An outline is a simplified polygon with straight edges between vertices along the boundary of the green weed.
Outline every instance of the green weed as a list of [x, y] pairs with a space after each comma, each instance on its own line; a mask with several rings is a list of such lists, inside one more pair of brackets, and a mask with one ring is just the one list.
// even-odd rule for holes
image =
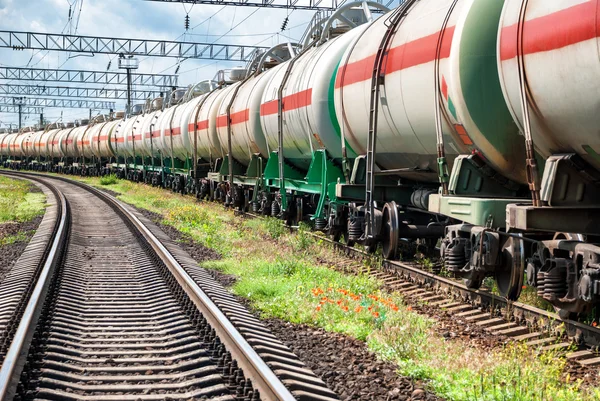
[[111, 174], [101, 177], [99, 180], [100, 185], [106, 186], [107, 185], [113, 185], [117, 183], [117, 178], [115, 174]]

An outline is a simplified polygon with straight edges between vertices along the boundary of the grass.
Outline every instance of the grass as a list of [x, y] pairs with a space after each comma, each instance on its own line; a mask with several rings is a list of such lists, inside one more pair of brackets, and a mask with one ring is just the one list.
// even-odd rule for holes
[[[204, 245], [214, 249], [223, 256], [220, 260], [204, 263], [205, 267], [238, 276], [233, 292], [248, 299], [263, 317], [276, 317], [295, 323], [303, 323], [346, 334], [363, 341], [383, 359], [398, 363], [400, 374], [424, 381], [430, 390], [449, 400], [498, 401], [583, 401], [600, 399], [600, 389], [582, 387], [581, 383], [571, 381], [564, 373], [565, 359], [558, 354], [548, 353], [539, 355], [521, 345], [511, 345], [486, 351], [460, 339], [445, 338], [435, 331], [437, 322], [414, 312], [399, 296], [381, 291], [381, 283], [366, 275], [348, 275], [339, 270], [350, 262], [308, 234], [306, 225], [296, 233], [291, 233], [276, 219], [244, 219], [214, 203], [196, 203], [193, 199], [150, 187], [119, 180], [104, 187], [121, 194], [119, 199], [159, 214], [164, 223], [172, 226]], [[86, 182], [99, 186], [99, 179], [85, 178]]]
[[30, 220], [39, 215], [43, 214], [45, 206], [45, 194], [38, 192], [31, 192], [31, 184], [26, 181], [13, 179], [0, 176], [0, 223], [15, 222], [25, 222]]
[[35, 231], [31, 230], [33, 231], [19, 232], [18, 234], [6, 236], [4, 237], [0, 237], [0, 247], [12, 244], [19, 242], [24, 242], [29, 241], [35, 232]]
[[99, 180], [100, 185], [106, 186], [107, 185], [113, 185], [117, 183], [117, 178], [115, 174], [111, 174], [101, 177]]

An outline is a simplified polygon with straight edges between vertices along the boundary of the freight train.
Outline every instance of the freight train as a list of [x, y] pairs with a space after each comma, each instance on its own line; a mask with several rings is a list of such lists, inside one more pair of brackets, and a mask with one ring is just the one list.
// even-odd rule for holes
[[600, 0], [406, 0], [394, 11], [372, 2], [348, 3], [330, 16], [313, 20], [301, 44], [281, 44], [259, 55], [245, 67], [222, 72], [217, 78], [134, 107], [130, 115], [103, 116], [78, 126], [53, 124], [41, 129], [0, 135], [0, 153], [6, 166], [93, 175], [110, 174], [220, 201], [229, 206], [282, 218], [292, 223], [306, 221], [335, 239], [381, 251], [386, 258], [396, 259], [416, 246], [425, 251], [439, 249], [446, 269], [475, 289], [488, 277], [493, 277], [501, 294], [515, 301], [526, 281], [564, 316], [591, 312], [600, 300], [600, 127]]

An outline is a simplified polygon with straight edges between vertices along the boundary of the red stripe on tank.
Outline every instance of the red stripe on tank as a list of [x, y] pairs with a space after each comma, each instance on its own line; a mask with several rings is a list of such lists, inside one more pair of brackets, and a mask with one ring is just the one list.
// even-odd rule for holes
[[[596, 14], [599, 6], [598, 0], [592, 0], [581, 4], [524, 22], [523, 51], [525, 55], [554, 50], [568, 46], [600, 36], [600, 15]], [[518, 23], [502, 29], [500, 41], [500, 56], [502, 61], [512, 59], [517, 56], [517, 41]]]
[[[383, 63], [384, 67], [384, 74], [388, 74], [431, 62], [436, 59], [437, 44], [439, 39], [440, 31], [436, 33], [414, 40], [393, 48], [389, 50]], [[375, 55], [373, 55], [348, 64], [339, 68], [336, 79], [335, 88], [338, 88], [371, 79], [375, 62]], [[442, 46], [440, 54], [440, 59], [444, 59], [449, 57], [455, 27], [447, 27], [443, 34]]]
[[[209, 122], [208, 120], [204, 120], [197, 123], [197, 130], [201, 130], [206, 129], [208, 128]], [[188, 131], [193, 132], [194, 130], [194, 124], [192, 123], [190, 124], [188, 124]]]
[[[231, 125], [233, 125], [245, 122], [249, 120], [249, 108], [241, 111], [230, 114], [231, 121]], [[217, 118], [217, 128], [226, 127], [227, 125], [227, 115], [222, 115]]]
[[[282, 102], [282, 111], [288, 111], [308, 106], [312, 104], [312, 88], [293, 94], [283, 97]], [[278, 113], [278, 100], [272, 100], [261, 105], [260, 111], [260, 115], [263, 116], [270, 115]]]
[[98, 139], [99, 141], [103, 141], [108, 139], [108, 135], [102, 135], [98, 137]]

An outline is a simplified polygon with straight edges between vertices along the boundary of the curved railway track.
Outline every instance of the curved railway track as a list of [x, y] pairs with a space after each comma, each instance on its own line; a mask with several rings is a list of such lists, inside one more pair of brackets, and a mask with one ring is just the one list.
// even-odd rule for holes
[[[336, 396], [255, 318], [155, 226], [109, 195], [82, 184], [56, 177], [11, 173], [11, 175], [36, 180], [51, 191], [56, 200], [56, 208], [50, 207], [40, 228], [25, 252], [38, 250], [38, 259], [26, 285], [20, 287], [22, 298], [10, 312], [4, 306], [0, 312], [7, 316], [5, 350], [0, 375], [0, 399], [73, 400], [152, 400], [201, 399], [228, 400], [334, 400]], [[9, 277], [0, 284], [0, 293], [7, 282]]]

